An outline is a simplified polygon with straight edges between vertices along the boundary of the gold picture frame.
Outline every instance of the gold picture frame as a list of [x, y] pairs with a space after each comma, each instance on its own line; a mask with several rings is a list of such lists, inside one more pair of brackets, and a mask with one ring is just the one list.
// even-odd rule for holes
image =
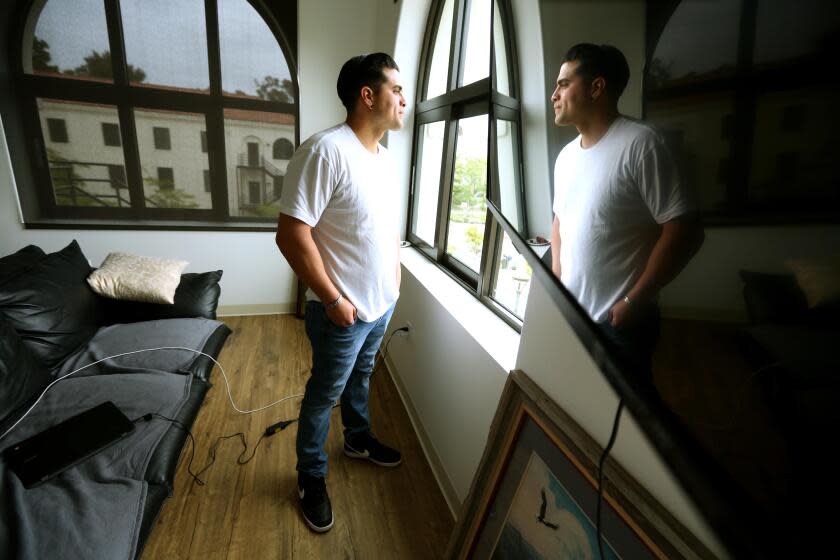
[[[597, 503], [597, 466], [602, 448], [522, 371], [512, 371], [506, 384], [492, 424], [486, 448], [447, 549], [446, 559], [515, 558], [519, 560], [544, 557], [599, 558], [594, 520]], [[706, 547], [613, 460], [608, 457], [604, 469], [604, 485], [601, 522], [605, 558], [710, 559], [716, 558]]]

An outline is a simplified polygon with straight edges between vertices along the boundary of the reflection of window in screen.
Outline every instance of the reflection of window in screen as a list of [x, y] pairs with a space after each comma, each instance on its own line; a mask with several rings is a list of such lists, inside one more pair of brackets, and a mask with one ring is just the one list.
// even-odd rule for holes
[[[684, 171], [689, 181], [698, 188], [702, 207], [708, 218], [735, 218], [798, 214], [802, 216], [836, 213], [840, 204], [834, 192], [840, 176], [834, 164], [840, 133], [831, 118], [813, 119], [809, 115], [834, 115], [838, 88], [825, 79], [825, 69], [834, 56], [836, 39], [840, 32], [840, 13], [833, 2], [815, 0], [804, 5], [791, 1], [769, 0], [761, 2], [681, 2], [670, 15], [649, 57], [646, 79], [645, 112], [648, 119], [668, 136], [681, 131]], [[650, 22], [661, 16], [654, 12], [665, 8], [654, 5]], [[714, 131], [708, 124], [719, 123]]]

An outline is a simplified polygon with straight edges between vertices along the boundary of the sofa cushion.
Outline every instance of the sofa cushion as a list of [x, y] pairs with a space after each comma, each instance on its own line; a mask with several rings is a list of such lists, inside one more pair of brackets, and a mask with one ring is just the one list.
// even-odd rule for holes
[[215, 319], [220, 291], [219, 282], [222, 276], [222, 270], [202, 273], [187, 273], [182, 275], [174, 297], [174, 304], [159, 304], [129, 301], [106, 298], [102, 298], [102, 304], [105, 315], [105, 324], [127, 323], [159, 319], [200, 317], [208, 319]]
[[13, 328], [4, 321], [0, 320], [0, 430], [5, 431], [7, 420], [13, 422], [17, 416], [16, 412], [25, 406], [30, 404], [52, 379], [44, 366], [34, 357]]
[[39, 247], [34, 245], [29, 245], [12, 254], [0, 258], [0, 284], [1, 284], [23, 272], [39, 261], [45, 254], [43, 250]]
[[[73, 355], [68, 357], [56, 374], [63, 375], [73, 370], [118, 354], [129, 353], [123, 356], [103, 361], [77, 374], [83, 376], [143, 371], [163, 371], [188, 375], [193, 375], [193, 366], [201, 355], [190, 351], [162, 347], [179, 347], [193, 349], [204, 352], [208, 342], [218, 329], [228, 329], [222, 322], [200, 318], [182, 319], [184, 318], [111, 325], [99, 329], [86, 345]], [[140, 352], [136, 350], [158, 349]]]
[[786, 265], [792, 270], [800, 287], [805, 295], [809, 308], [813, 308], [840, 303], [840, 254], [835, 256], [808, 260], [795, 260], [787, 261]]
[[174, 304], [174, 296], [179, 283], [181, 274], [188, 262], [182, 261], [142, 256], [119, 252], [112, 252], [106, 258], [99, 269], [93, 272], [87, 280], [95, 292], [105, 297], [124, 300], [164, 304]]
[[740, 275], [744, 283], [744, 297], [746, 308], [750, 322], [754, 324], [773, 323], [794, 323], [801, 322], [807, 310], [807, 305], [805, 297], [792, 274], [778, 274], [741, 270]]
[[17, 332], [36, 357], [50, 369], [60, 364], [66, 356], [75, 351], [96, 332], [101, 315], [99, 300], [85, 280], [92, 269], [75, 240], [62, 250], [42, 257], [23, 272], [5, 280], [0, 286], [0, 318], [4, 318]]

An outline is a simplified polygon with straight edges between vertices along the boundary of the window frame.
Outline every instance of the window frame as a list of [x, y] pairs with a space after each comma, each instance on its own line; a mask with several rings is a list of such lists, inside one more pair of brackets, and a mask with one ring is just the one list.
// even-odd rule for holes
[[[477, 273], [446, 253], [457, 147], [458, 120], [485, 114], [488, 119], [487, 162], [487, 195], [490, 199], [498, 189], [498, 163], [495, 154], [495, 114], [504, 114], [517, 124], [517, 142], [522, 143], [519, 128], [519, 78], [515, 67], [516, 49], [511, 27], [512, 14], [508, 0], [490, 0], [490, 65], [488, 77], [465, 86], [457, 85], [462, 76], [466, 45], [464, 26], [472, 0], [454, 0], [448, 67], [446, 93], [423, 100], [428, 85], [435, 45], [446, 0], [437, 0], [431, 6], [421, 53], [415, 110], [407, 216], [405, 237], [420, 252], [517, 331], [521, 331], [522, 320], [491, 297], [502, 243], [502, 230], [487, 209], [484, 223], [484, 235], [479, 269]], [[421, 127], [436, 122], [445, 122], [433, 246], [413, 233], [417, 204], [416, 197], [420, 169], [418, 162], [422, 147]], [[514, 97], [496, 92], [496, 68], [493, 26], [497, 2], [505, 36], [510, 89]], [[522, 180], [521, 157], [516, 157], [517, 194], [520, 198], [520, 219], [525, 223], [525, 200]]]
[[[294, 103], [288, 103], [231, 96], [222, 94], [220, 37], [217, 0], [204, 0], [210, 87], [207, 93], [176, 91], [158, 85], [133, 85], [129, 83], [119, 0], [104, 0], [106, 25], [112, 62], [113, 83], [40, 75], [26, 72], [24, 41], [34, 38], [34, 22], [27, 30], [30, 15], [38, 0], [22, 0], [15, 6], [8, 62], [15, 90], [11, 96], [20, 115], [19, 124], [13, 121], [7, 130], [19, 125], [18, 138], [26, 154], [26, 165], [14, 166], [25, 227], [43, 228], [60, 227], [116, 229], [193, 229], [202, 230], [237, 229], [267, 231], [275, 229], [274, 220], [261, 217], [230, 215], [224, 125], [224, 110], [229, 109], [290, 114], [294, 116], [294, 145], [300, 145], [299, 79], [297, 68], [296, 49], [286, 36], [296, 39], [296, 6], [268, 7], [258, 0], [246, 0], [263, 20], [275, 38], [288, 66], [295, 93]], [[95, 103], [116, 108], [127, 177], [130, 206], [114, 207], [59, 206], [55, 203], [43, 129], [39, 118], [38, 99], [56, 99], [70, 102]], [[157, 208], [145, 200], [134, 110], [166, 110], [203, 115], [208, 147], [207, 161], [211, 178], [211, 208]], [[293, 14], [282, 26], [277, 17]]]

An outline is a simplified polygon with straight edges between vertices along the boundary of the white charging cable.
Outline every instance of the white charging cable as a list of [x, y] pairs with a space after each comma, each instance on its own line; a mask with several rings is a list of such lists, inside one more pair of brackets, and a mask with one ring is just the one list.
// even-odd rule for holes
[[274, 406], [290, 399], [303, 396], [303, 394], [298, 394], [285, 397], [267, 405], [251, 410], [242, 410], [238, 408], [233, 399], [230, 386], [229, 381], [223, 367], [215, 358], [201, 351], [185, 347], [167, 346], [154, 348], [142, 349], [118, 354], [101, 359], [86, 365], [62, 376], [51, 382], [42, 392], [36, 400], [18, 420], [0, 436], [0, 441], [4, 438], [27, 416], [43, 397], [51, 387], [60, 381], [74, 374], [107, 360], [124, 356], [138, 353], [162, 350], [183, 350], [202, 355], [210, 359], [220, 370], [223, 376], [231, 405], [238, 412], [242, 414], [249, 414], [261, 411]]

